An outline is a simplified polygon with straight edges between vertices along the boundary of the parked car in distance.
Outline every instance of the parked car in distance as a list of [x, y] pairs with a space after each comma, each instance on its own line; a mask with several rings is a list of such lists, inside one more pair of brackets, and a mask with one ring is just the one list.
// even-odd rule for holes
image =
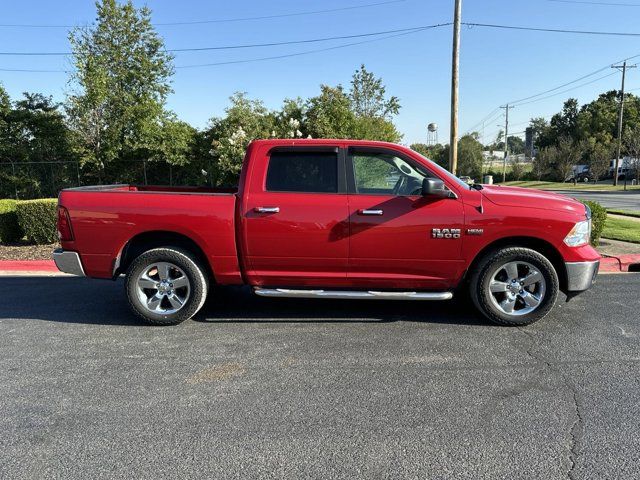
[[124, 274], [127, 300], [134, 312], [151, 324], [175, 324], [191, 317], [201, 309], [210, 290], [220, 285], [251, 285], [258, 296], [275, 297], [429, 301], [457, 299], [466, 289], [478, 310], [489, 319], [504, 325], [525, 325], [544, 317], [554, 306], [559, 290], [571, 296], [590, 288], [599, 267], [600, 256], [589, 244], [591, 221], [588, 207], [570, 198], [549, 192], [502, 186], [469, 185], [409, 148], [389, 143], [362, 140], [257, 140], [248, 145], [237, 189], [162, 187], [123, 185], [85, 187], [63, 190], [59, 195], [58, 228], [62, 248], [53, 253], [60, 271], [102, 279], [114, 279]]
[[572, 174], [564, 181], [567, 182], [588, 183], [594, 181], [594, 179], [589, 170], [586, 170], [574, 175], [575, 174]]

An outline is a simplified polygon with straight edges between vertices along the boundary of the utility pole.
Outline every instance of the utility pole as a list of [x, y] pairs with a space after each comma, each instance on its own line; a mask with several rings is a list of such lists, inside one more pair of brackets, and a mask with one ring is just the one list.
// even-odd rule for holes
[[[627, 68], [636, 68], [636, 65], [627, 66], [627, 62], [625, 60], [622, 65], [613, 65], [611, 68], [619, 69], [622, 73], [622, 79], [620, 101], [618, 123], [618, 130], [617, 149], [613, 180], [613, 186], [618, 186], [618, 174], [620, 162], [621, 149], [622, 143], [623, 125], [624, 105], [625, 83], [626, 72]], [[625, 174], [625, 190], [626, 188], [626, 176]]]
[[508, 138], [509, 116], [509, 110], [515, 107], [507, 105], [499, 107], [505, 109], [506, 114], [505, 117], [505, 123], [504, 146], [503, 170], [503, 178], [502, 182], [505, 183], [506, 179], [506, 169], [508, 154]]
[[450, 138], [449, 163], [450, 171], [455, 175], [457, 171], [458, 135], [458, 99], [459, 77], [460, 30], [461, 26], [461, 16], [462, 0], [454, 0], [455, 4], [454, 12], [453, 33], [452, 66], [451, 93], [451, 115]]

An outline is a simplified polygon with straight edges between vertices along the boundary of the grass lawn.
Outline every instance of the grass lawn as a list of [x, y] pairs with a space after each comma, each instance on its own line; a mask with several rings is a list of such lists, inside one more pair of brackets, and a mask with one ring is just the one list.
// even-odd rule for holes
[[[551, 190], [602, 191], [620, 191], [624, 190], [623, 185], [615, 186], [608, 184], [579, 183], [575, 185], [570, 182], [565, 183], [561, 182], [531, 181], [511, 181], [503, 184], [507, 186], [515, 186], [527, 188], [532, 188], [544, 190]], [[626, 190], [640, 190], [640, 186], [634, 186], [628, 185]]]
[[602, 237], [610, 239], [636, 243], [640, 243], [640, 222], [636, 221], [619, 218], [608, 217], [606, 221], [605, 227], [602, 233]]
[[633, 217], [640, 218], [640, 211], [634, 211], [615, 209], [607, 209], [607, 212], [613, 214], [627, 216]]

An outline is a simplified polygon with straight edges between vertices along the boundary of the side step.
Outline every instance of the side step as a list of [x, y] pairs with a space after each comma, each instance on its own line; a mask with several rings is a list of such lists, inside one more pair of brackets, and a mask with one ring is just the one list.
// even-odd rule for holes
[[344, 299], [368, 299], [391, 300], [408, 300], [435, 301], [448, 300], [453, 297], [453, 292], [409, 292], [359, 291], [317, 290], [286, 289], [278, 288], [272, 289], [255, 287], [255, 293], [260, 296], [265, 297], [309, 298]]

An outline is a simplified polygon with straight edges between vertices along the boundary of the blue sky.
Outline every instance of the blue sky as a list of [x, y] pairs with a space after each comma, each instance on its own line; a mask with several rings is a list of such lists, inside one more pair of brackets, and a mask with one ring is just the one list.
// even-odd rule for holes
[[[402, 110], [395, 120], [404, 137], [403, 143], [426, 141], [426, 124], [436, 121], [440, 126], [440, 142], [448, 139], [451, 49], [451, 26], [389, 39], [285, 59], [198, 68], [176, 69], [169, 106], [180, 118], [202, 129], [210, 117], [222, 115], [232, 92], [243, 91], [277, 109], [285, 97], [309, 97], [318, 93], [320, 83], [348, 85], [352, 73], [362, 63], [385, 81], [389, 93], [401, 98]], [[640, 54], [640, 37], [610, 37], [514, 31], [462, 27], [460, 120], [463, 133], [501, 104], [550, 89], [626, 57]], [[407, 0], [366, 8], [304, 16], [185, 26], [157, 26], [168, 48], [201, 47], [232, 44], [295, 40], [390, 30], [452, 21], [453, 0]], [[593, 5], [543, 0], [463, 0], [463, 21], [555, 28], [639, 32], [640, 6]], [[322, 0], [301, 2], [292, 0], [238, 0], [234, 2], [188, 0], [180, 1], [148, 1], [155, 23], [233, 18], [321, 10], [374, 3], [383, 0]], [[94, 2], [74, 0], [61, 1], [27, 0], [3, 3], [0, 24], [73, 24], [90, 22], [94, 17]], [[0, 27], [0, 51], [67, 51], [69, 47], [66, 28]], [[620, 75], [613, 75], [573, 91], [513, 109], [510, 114], [511, 132], [521, 132], [531, 116], [548, 116], [559, 110], [565, 97], [575, 96], [581, 103], [592, 100], [599, 92], [619, 87]], [[307, 45], [295, 45], [225, 51], [180, 53], [176, 57], [175, 66], [247, 59], [300, 52], [349, 43], [344, 40]], [[42, 92], [62, 101], [68, 87], [65, 73], [0, 72], [0, 81], [14, 99], [24, 91]], [[0, 56], [0, 68], [22, 69], [69, 69], [69, 62], [62, 57], [24, 57]], [[497, 114], [484, 127], [485, 140], [496, 135], [503, 118]], [[640, 69], [628, 72], [628, 89], [640, 88]], [[610, 73], [606, 70], [582, 83]], [[617, 3], [630, 3], [634, 0], [617, 0]]]

